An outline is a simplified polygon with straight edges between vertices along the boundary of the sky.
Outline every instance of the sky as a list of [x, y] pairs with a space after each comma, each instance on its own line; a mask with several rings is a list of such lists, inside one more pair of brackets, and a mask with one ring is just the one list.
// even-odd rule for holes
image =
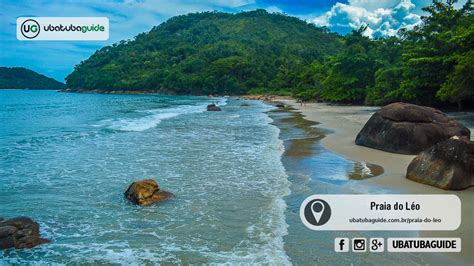
[[[332, 30], [341, 34], [345, 34], [365, 24], [369, 24], [366, 34], [371, 37], [393, 35], [401, 28], [410, 28], [421, 22], [419, 17], [423, 14], [422, 7], [430, 4], [432, 0], [275, 0], [118, 0], [86, 1], [56, 0], [33, 0], [29, 1], [13, 0], [0, 0], [0, 66], [22, 66], [61, 81], [72, 71], [75, 65], [86, 59], [101, 47], [115, 43], [121, 40], [130, 39], [140, 33], [149, 31], [152, 27], [161, 23], [173, 16], [195, 12], [210, 11], [237, 12], [246, 11], [262, 8], [270, 12], [280, 12], [295, 16], [319, 26], [325, 26]], [[110, 22], [110, 36], [108, 41], [20, 41], [16, 39], [16, 18], [21, 17], [31, 17], [34, 16], [65, 17], [69, 16], [80, 17], [108, 17]]]

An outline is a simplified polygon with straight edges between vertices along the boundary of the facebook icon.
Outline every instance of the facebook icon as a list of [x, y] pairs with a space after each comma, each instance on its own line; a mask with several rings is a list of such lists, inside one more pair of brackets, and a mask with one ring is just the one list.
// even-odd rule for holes
[[335, 238], [334, 247], [335, 252], [348, 252], [349, 250], [349, 239], [347, 238]]

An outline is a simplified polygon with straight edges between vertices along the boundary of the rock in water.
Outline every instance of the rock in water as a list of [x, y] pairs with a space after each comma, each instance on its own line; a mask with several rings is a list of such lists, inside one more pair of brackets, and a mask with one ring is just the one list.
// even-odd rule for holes
[[474, 185], [474, 142], [468, 140], [464, 140], [454, 137], [454, 138], [441, 142], [427, 149], [416, 156], [408, 166], [406, 178], [417, 182], [434, 186], [444, 189], [455, 190], [464, 189]]
[[439, 110], [434, 108], [404, 103], [393, 103], [382, 108], [373, 115], [364, 126], [357, 136], [355, 142], [356, 144], [390, 152], [405, 154], [417, 154], [439, 142], [443, 141], [455, 136], [470, 138], [470, 133], [469, 129], [465, 127]]
[[167, 200], [173, 196], [172, 193], [160, 190], [160, 189], [156, 181], [151, 179], [143, 180], [133, 182], [129, 187], [125, 193], [126, 198], [132, 202], [141, 206], [147, 206], [159, 202]]
[[221, 108], [217, 106], [214, 104], [209, 104], [207, 107], [207, 111], [221, 111]]
[[39, 224], [35, 222], [31, 219], [26, 217], [16, 217], [18, 218], [6, 219], [0, 219], [0, 250], [4, 249], [13, 248], [31, 248], [41, 244], [49, 242], [49, 240], [44, 239], [40, 237], [39, 230]]

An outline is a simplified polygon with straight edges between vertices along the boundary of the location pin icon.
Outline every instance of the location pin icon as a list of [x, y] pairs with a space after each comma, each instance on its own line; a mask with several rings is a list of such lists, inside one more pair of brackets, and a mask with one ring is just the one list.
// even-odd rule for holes
[[317, 200], [311, 204], [311, 211], [315, 219], [317, 224], [319, 224], [320, 218], [321, 220], [322, 215], [324, 212], [324, 204], [322, 201], [318, 200]]

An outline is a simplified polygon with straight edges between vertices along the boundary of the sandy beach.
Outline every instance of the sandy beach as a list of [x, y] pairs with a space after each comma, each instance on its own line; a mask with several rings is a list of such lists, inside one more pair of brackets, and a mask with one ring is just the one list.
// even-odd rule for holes
[[462, 238], [462, 253], [446, 253], [450, 256], [454, 257], [464, 263], [472, 265], [474, 258], [474, 254], [470, 251], [474, 250], [474, 209], [471, 204], [474, 199], [474, 187], [469, 188], [461, 191], [448, 191], [410, 181], [405, 178], [406, 170], [408, 165], [415, 156], [409, 155], [404, 155], [391, 153], [365, 147], [355, 145], [354, 140], [359, 131], [374, 112], [379, 109], [378, 107], [358, 106], [334, 106], [321, 103], [308, 103], [303, 106], [291, 99], [278, 99], [279, 102], [283, 102], [302, 112], [306, 119], [320, 123], [316, 127], [332, 131], [321, 142], [324, 147], [349, 159], [360, 162], [365, 162], [379, 165], [384, 168], [384, 173], [376, 177], [358, 181], [362, 185], [373, 186], [377, 186], [383, 189], [391, 189], [399, 191], [404, 194], [455, 194], [461, 199], [462, 205], [462, 222], [460, 227], [455, 231], [438, 231], [434, 232], [424, 231], [420, 231], [420, 236], [435, 237], [458, 237]]

